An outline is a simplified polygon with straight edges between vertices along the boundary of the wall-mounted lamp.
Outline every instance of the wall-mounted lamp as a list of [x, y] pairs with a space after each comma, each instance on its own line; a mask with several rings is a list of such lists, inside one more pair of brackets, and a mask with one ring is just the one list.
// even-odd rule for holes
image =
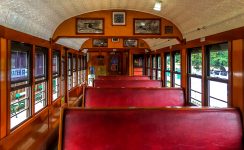
[[161, 9], [162, 1], [160, 0], [156, 0], [155, 4], [153, 9], [157, 11], [161, 11]]

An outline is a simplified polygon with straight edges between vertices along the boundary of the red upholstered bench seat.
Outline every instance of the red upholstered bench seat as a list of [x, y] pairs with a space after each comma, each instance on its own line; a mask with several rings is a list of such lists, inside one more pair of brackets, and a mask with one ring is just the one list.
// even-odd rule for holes
[[147, 76], [98, 76], [97, 79], [102, 80], [149, 80], [151, 79]]
[[95, 79], [94, 82], [94, 87], [162, 87], [162, 83], [161, 81], [151, 80], [103, 80]]
[[85, 100], [84, 98], [85, 103], [85, 107], [139, 107], [153, 107], [174, 106], [184, 106], [185, 104], [184, 93], [182, 89], [180, 88], [95, 88], [91, 87], [85, 89]]
[[193, 109], [189, 108], [163, 108], [161, 109], [126, 109], [116, 110], [96, 109], [92, 110], [72, 109], [64, 109], [62, 119], [60, 131], [59, 145], [65, 150], [179, 150], [242, 150], [242, 137], [243, 139], [242, 123], [239, 111], [235, 109], [205, 109], [197, 108]]

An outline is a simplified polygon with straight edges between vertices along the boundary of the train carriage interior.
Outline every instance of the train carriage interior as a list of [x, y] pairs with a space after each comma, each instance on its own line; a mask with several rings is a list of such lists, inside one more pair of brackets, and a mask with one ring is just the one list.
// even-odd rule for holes
[[243, 124], [244, 116], [244, 0], [206, 0], [202, 1], [190, 0], [66, 0], [0, 0], [0, 150], [133, 150], [140, 150], [144, 149], [157, 150], [165, 149], [170, 150], [180, 149], [185, 150], [244, 150]]

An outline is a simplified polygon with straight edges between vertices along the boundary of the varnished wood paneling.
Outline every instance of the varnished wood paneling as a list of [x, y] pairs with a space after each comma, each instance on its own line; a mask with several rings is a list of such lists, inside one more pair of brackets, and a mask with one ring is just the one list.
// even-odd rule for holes
[[243, 117], [244, 115], [244, 40], [242, 39], [238, 39], [240, 40], [234, 40], [232, 43], [232, 81], [232, 106], [237, 107], [239, 107], [242, 111]]
[[0, 107], [0, 115], [1, 121], [0, 128], [1, 126], [0, 134], [0, 138], [2, 138], [6, 136], [7, 134], [7, 123], [9, 120], [7, 117], [8, 112], [7, 111], [7, 103], [8, 96], [6, 93], [8, 92], [7, 85], [9, 84], [8, 77], [8, 66], [7, 61], [8, 63], [7, 50], [8, 52], [7, 40], [2, 38], [0, 38], [0, 76], [1, 81], [0, 83], [1, 93], [0, 98], [1, 96]]

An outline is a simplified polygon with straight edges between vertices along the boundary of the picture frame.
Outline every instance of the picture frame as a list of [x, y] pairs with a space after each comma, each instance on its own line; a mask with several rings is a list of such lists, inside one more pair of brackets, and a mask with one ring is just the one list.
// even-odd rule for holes
[[156, 35], [160, 35], [161, 33], [161, 19], [154, 18], [152, 19], [134, 19], [134, 20], [133, 24], [134, 23], [133, 27], [134, 25], [133, 31], [134, 29], [134, 34], [137, 35], [142, 34], [146, 35], [144, 34]]
[[108, 39], [106, 38], [96, 38], [92, 40], [92, 43], [93, 47], [108, 47]]
[[124, 39], [123, 46], [126, 47], [138, 47], [138, 40], [136, 39]]
[[119, 42], [119, 38], [111, 38], [111, 41], [114, 42]]
[[76, 34], [104, 34], [104, 19], [102, 18], [77, 18], [76, 21]]
[[122, 11], [115, 11], [117, 12], [112, 12], [112, 25], [122, 26], [126, 25], [126, 13]]

